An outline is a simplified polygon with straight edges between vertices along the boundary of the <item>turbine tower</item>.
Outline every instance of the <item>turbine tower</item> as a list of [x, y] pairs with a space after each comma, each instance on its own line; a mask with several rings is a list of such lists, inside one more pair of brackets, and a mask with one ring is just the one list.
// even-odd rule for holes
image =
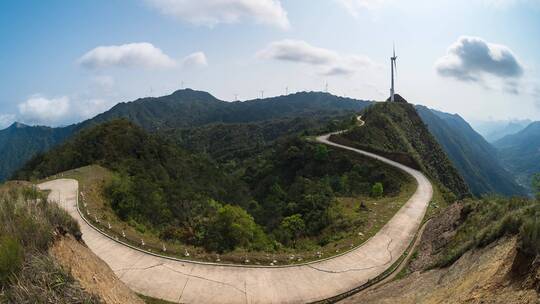
[[393, 47], [393, 56], [389, 59], [391, 59], [391, 80], [390, 97], [390, 101], [393, 102], [394, 102], [394, 92], [395, 94], [394, 85], [394, 68], [396, 71], [396, 76], [397, 74], [397, 68], [396, 61], [397, 57], [395, 54], [395, 44]]

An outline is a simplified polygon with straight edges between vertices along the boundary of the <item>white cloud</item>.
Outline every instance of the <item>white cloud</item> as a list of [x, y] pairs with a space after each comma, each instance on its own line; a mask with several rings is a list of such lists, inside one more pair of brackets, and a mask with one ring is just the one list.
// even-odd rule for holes
[[14, 121], [15, 123], [16, 116], [13, 114], [0, 114], [0, 129], [3, 129], [7, 127], [13, 123]]
[[362, 11], [371, 10], [378, 9], [386, 5], [394, 0], [335, 0], [345, 8], [351, 15], [355, 17], [359, 17]]
[[40, 95], [35, 95], [18, 105], [19, 112], [18, 119], [25, 123], [33, 125], [43, 125], [56, 126], [76, 122], [90, 118], [109, 109], [114, 104], [102, 99], [88, 99], [74, 100], [67, 96], [50, 98]]
[[208, 66], [208, 62], [206, 56], [203, 52], [195, 52], [185, 57], [182, 61], [182, 66], [185, 68], [197, 68], [204, 67]]
[[270, 43], [265, 49], [258, 52], [256, 56], [263, 59], [272, 59], [306, 64], [321, 67], [320, 74], [328, 76], [351, 75], [361, 69], [372, 67], [377, 67], [376, 63], [366, 56], [360, 55], [344, 55], [332, 50], [316, 47], [311, 45], [304, 41], [298, 40], [283, 40]]
[[85, 54], [78, 60], [79, 64], [88, 69], [94, 69], [112, 67], [125, 67], [129, 68], [133, 67], [154, 68], [170, 68], [175, 66], [176, 62], [167, 55], [150, 43], [143, 42], [141, 43], [132, 43], [120, 45], [104, 46], [96, 47]]
[[237, 23], [247, 19], [257, 23], [270, 25], [285, 29], [290, 27], [289, 21], [287, 17], [287, 12], [283, 9], [279, 0], [145, 0], [148, 4], [157, 9], [163, 14], [175, 17], [182, 21], [197, 25], [212, 27], [222, 23], [228, 24]]
[[24, 102], [18, 105], [19, 111], [21, 118], [25, 123], [34, 124], [54, 124], [65, 118], [65, 116], [69, 113], [70, 103], [69, 98], [64, 96], [62, 97], [48, 99], [48, 98], [37, 95], [34, 95]]
[[453, 44], [449, 48], [446, 55], [438, 59], [434, 65], [439, 75], [454, 78], [461, 81], [470, 82], [474, 82], [489, 87], [485, 80], [494, 77], [503, 81], [503, 87], [506, 92], [517, 94], [519, 85], [518, 79], [523, 75], [523, 68], [521, 64], [510, 48], [506, 46], [487, 42], [481, 38], [475, 37], [462, 36]]

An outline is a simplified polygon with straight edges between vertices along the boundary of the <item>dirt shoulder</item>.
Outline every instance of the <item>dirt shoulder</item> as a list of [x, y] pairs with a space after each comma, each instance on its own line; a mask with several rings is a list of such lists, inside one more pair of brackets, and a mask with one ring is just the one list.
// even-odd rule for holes
[[59, 263], [62, 267], [71, 273], [71, 274], [87, 292], [97, 295], [107, 304], [144, 304], [144, 302], [123, 283], [119, 280], [111, 269], [82, 243], [78, 242], [69, 234], [58, 239], [50, 249], [49, 252]]

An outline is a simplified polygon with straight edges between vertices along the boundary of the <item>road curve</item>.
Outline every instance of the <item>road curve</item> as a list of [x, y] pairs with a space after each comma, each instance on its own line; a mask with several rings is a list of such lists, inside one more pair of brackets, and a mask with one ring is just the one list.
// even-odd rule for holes
[[296, 266], [270, 268], [212, 265], [173, 260], [148, 254], [128, 247], [105, 236], [88, 225], [81, 217], [77, 209], [78, 185], [77, 180], [67, 179], [59, 179], [40, 184], [38, 188], [50, 190], [49, 199], [57, 202], [71, 214], [80, 224], [84, 242], [93, 252], [108, 264], [119, 278], [133, 290], [141, 294], [177, 303], [305, 303], [327, 299], [354, 289], [379, 275], [396, 262], [412, 241], [420, 225], [432, 196], [432, 187], [429, 181], [421, 172], [377, 155], [371, 153], [330, 142], [328, 134], [316, 138], [318, 142], [356, 152], [397, 167], [411, 175], [416, 179], [418, 186], [414, 194], [386, 225], [375, 235], [361, 246], [345, 254], [334, 258]]

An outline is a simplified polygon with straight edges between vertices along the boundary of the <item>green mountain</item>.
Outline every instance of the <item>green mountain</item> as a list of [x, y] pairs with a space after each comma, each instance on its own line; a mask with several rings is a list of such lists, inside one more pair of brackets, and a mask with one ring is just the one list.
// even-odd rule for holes
[[503, 163], [516, 177], [516, 178], [521, 185], [530, 189], [531, 178], [533, 174], [540, 172], [540, 122], [533, 122], [524, 129], [516, 134], [508, 135], [495, 142], [494, 145], [499, 151], [499, 156]]
[[470, 196], [470, 191], [467, 185], [442, 148], [423, 122], [412, 104], [400, 103], [380, 102], [364, 110], [362, 118], [365, 122], [365, 126], [359, 126], [341, 135], [334, 135], [332, 139], [350, 146], [354, 146], [386, 156], [392, 159], [418, 169], [426, 173], [430, 178], [449, 190], [448, 195], [452, 193], [459, 198]]
[[492, 146], [479, 134], [474, 131], [470, 125], [457, 114], [449, 114], [430, 109], [423, 106], [416, 106], [416, 110], [432, 134], [445, 151], [452, 162], [469, 186], [473, 194], [478, 196], [490, 193], [499, 193], [507, 196], [516, 195], [524, 195], [526, 191], [515, 182], [512, 174], [505, 170], [498, 159], [496, 149]]
[[[247, 132], [238, 145], [248, 145], [247, 150], [257, 148], [257, 142], [251, 139], [257, 136], [267, 142], [285, 134], [296, 133], [308, 127], [320, 127], [335, 117], [360, 110], [368, 106], [371, 102], [334, 96], [326, 93], [304, 92], [278, 97], [240, 102], [228, 102], [219, 100], [205, 92], [187, 89], [177, 91], [170, 95], [156, 98], [144, 98], [131, 102], [119, 103], [108, 111], [81, 123], [61, 128], [33, 127], [16, 124], [0, 132], [0, 151], [2, 155], [0, 162], [0, 181], [7, 178], [33, 156], [50, 149], [81, 129], [117, 118], [126, 118], [148, 131], [157, 132], [176, 136], [176, 140], [187, 147], [222, 152], [218, 149], [213, 149], [217, 144], [205, 146], [190, 140], [200, 132], [209, 133], [203, 129], [197, 130], [192, 128], [214, 124], [210, 128], [220, 128], [233, 129], [235, 133]], [[229, 143], [220, 136], [221, 146]]]
[[219, 100], [207, 92], [186, 89], [177, 91], [170, 95], [156, 98], [143, 98], [131, 102], [118, 104], [105, 113], [98, 115], [82, 125], [101, 122], [116, 118], [126, 118], [147, 130], [152, 131], [160, 129], [182, 128], [206, 125], [212, 123], [246, 123], [277, 119], [300, 117], [308, 117], [333, 114], [338, 115], [353, 111], [358, 111], [368, 106], [371, 102], [335, 96], [327, 93], [315, 92], [302, 92], [270, 98], [245, 101], [229, 102]]
[[25, 162], [37, 154], [48, 150], [62, 142], [73, 133], [73, 128], [53, 128], [41, 126], [29, 126], [19, 123], [14, 123], [9, 127], [0, 131], [0, 182], [10, 177], [13, 172], [25, 164]]

